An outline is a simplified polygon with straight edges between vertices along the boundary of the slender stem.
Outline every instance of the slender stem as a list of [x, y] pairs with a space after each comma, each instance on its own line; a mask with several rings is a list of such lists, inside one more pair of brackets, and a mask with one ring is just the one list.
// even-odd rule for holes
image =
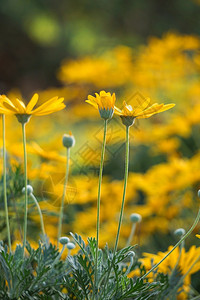
[[24, 160], [24, 179], [25, 185], [24, 183], [25, 189], [25, 193], [24, 210], [24, 228], [23, 245], [23, 254], [25, 251], [26, 244], [27, 226], [27, 220], [28, 206], [28, 202], [27, 185], [27, 160], [26, 143], [26, 132], [25, 127], [26, 123], [24, 122], [23, 121], [22, 126], [23, 142]]
[[122, 201], [120, 214], [118, 228], [116, 240], [114, 249], [113, 256], [114, 256], [117, 250], [118, 245], [119, 237], [121, 226], [123, 215], [124, 206], [125, 202], [126, 191], [128, 175], [129, 159], [129, 126], [126, 126], [126, 142], [125, 165], [124, 183], [123, 196]]
[[175, 249], [189, 236], [198, 223], [199, 222], [200, 214], [200, 207], [196, 218], [193, 224], [189, 230], [177, 243], [172, 249], [172, 250], [169, 251], [162, 260], [155, 265], [145, 274], [140, 278], [143, 279], [145, 278], [161, 264]]
[[3, 184], [4, 190], [3, 188], [4, 198], [5, 213], [6, 219], [7, 233], [8, 243], [10, 251], [11, 253], [11, 242], [10, 229], [8, 213], [7, 195], [6, 177], [6, 153], [5, 136], [5, 116], [6, 115], [2, 114], [2, 121], [3, 139]]
[[63, 213], [64, 207], [64, 202], [66, 194], [67, 185], [69, 173], [69, 168], [70, 152], [70, 148], [67, 148], [67, 152], [66, 154], [67, 158], [66, 165], [66, 171], [64, 183], [63, 192], [61, 203], [59, 219], [58, 229], [58, 233], [57, 248], [59, 245], [59, 240], [61, 236], [62, 230]]
[[168, 296], [170, 296], [177, 288], [178, 290], [178, 288], [184, 281], [184, 280], [189, 273], [190, 273], [192, 269], [199, 260], [200, 258], [200, 256], [197, 257], [197, 258], [187, 271], [179, 280], [175, 287], [171, 290]]
[[132, 225], [131, 232], [128, 239], [126, 246], [127, 247], [130, 245], [133, 239], [134, 233], [135, 235], [136, 225], [138, 223], [133, 223]]
[[58, 262], [62, 255], [65, 249], [65, 246], [67, 245], [63, 245], [61, 251], [54, 261], [52, 265], [51, 264], [51, 269], [52, 269], [54, 265]]
[[104, 294], [105, 296], [106, 286], [107, 285], [109, 278], [110, 274], [112, 270], [112, 266], [114, 261], [115, 255], [117, 250], [119, 237], [122, 220], [124, 207], [126, 192], [127, 182], [128, 176], [129, 158], [129, 126], [126, 126], [126, 141], [125, 158], [125, 167], [124, 180], [124, 184], [122, 201], [120, 215], [119, 220], [117, 233], [115, 245], [113, 253], [113, 258], [112, 263], [109, 268], [108, 271], [104, 287]]
[[[97, 216], [96, 235], [96, 252], [95, 261], [94, 286], [96, 289], [97, 277], [97, 271], [98, 257], [99, 239], [99, 232], [100, 214], [100, 205], [101, 189], [102, 177], [103, 169], [104, 157], [106, 141], [107, 125], [107, 121], [109, 120], [105, 120], [104, 123], [104, 133], [102, 146], [101, 155], [100, 167], [99, 176], [98, 190], [97, 205]], [[98, 286], [97, 289], [98, 291]], [[96, 294], [96, 291], [95, 292]]]
[[180, 261], [182, 255], [182, 251], [184, 247], [184, 240], [179, 246], [179, 255], [176, 263], [171, 273], [170, 278], [173, 278], [174, 274], [175, 273]]
[[35, 203], [37, 207], [40, 218], [41, 227], [43, 235], [44, 237], [45, 235], [45, 231], [43, 219], [42, 213], [38, 202], [35, 196], [31, 193], [30, 196], [33, 200]]
[[127, 276], [129, 273], [133, 265], [134, 259], [134, 258], [135, 257], [131, 256], [130, 261], [130, 263], [124, 275], [125, 276]]

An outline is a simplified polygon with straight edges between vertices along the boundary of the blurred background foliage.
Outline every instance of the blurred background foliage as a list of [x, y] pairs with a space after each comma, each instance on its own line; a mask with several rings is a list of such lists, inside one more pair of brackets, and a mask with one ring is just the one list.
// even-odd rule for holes
[[31, 93], [33, 89], [42, 89], [51, 86], [61, 86], [56, 77], [56, 71], [59, 66], [61, 61], [65, 58], [94, 54], [101, 54], [102, 52], [115, 46], [121, 44], [133, 47], [141, 43], [146, 43], [150, 35], [161, 37], [166, 31], [174, 31], [185, 34], [199, 34], [200, 28], [199, 12], [200, 12], [198, 0], [174, 0], [165, 1], [155, 0], [148, 1], [144, 0], [137, 1], [129, 0], [125, 1], [121, 0], [99, 0], [95, 1], [87, 0], [60, 0], [59, 3], [54, 0], [38, 0], [34, 1], [19, 0], [15, 1], [11, 0], [1, 0], [0, 15], [1, 40], [0, 49], [0, 61], [1, 65], [0, 84], [0, 88], [2, 92], [6, 92], [11, 88], [18, 88], [23, 91], [24, 96]]
[[[167, 1], [153, 0], [137, 0], [81, 1], [1, 0], [0, 13], [1, 40], [0, 47], [0, 89], [10, 97], [18, 96], [28, 100], [34, 92], [38, 92], [41, 102], [56, 95], [65, 97], [66, 110], [40, 119], [32, 118], [27, 127], [28, 145], [29, 183], [33, 186], [35, 195], [39, 200], [44, 216], [46, 230], [52, 242], [56, 242], [58, 216], [63, 186], [65, 167], [65, 150], [62, 146], [62, 135], [71, 130], [76, 139], [76, 145], [72, 150], [69, 184], [65, 201], [64, 228], [62, 233], [77, 232], [85, 237], [95, 235], [96, 225], [96, 200], [100, 151], [103, 132], [102, 125], [98, 112], [84, 102], [88, 95], [103, 89], [116, 93], [119, 108], [124, 98], [130, 104], [136, 105], [144, 97], [148, 96], [155, 102], [175, 103], [176, 107], [169, 111], [136, 123], [131, 130], [130, 171], [123, 225], [120, 240], [120, 247], [125, 245], [131, 230], [130, 214], [134, 212], [141, 214], [143, 219], [132, 242], [140, 245], [138, 252], [149, 252], [166, 251], [169, 245], [178, 241], [172, 232], [179, 227], [189, 228], [193, 221], [198, 208], [196, 193], [199, 188], [200, 176], [199, 162], [200, 158], [200, 41], [200, 0], [171, 0]], [[112, 247], [116, 233], [122, 194], [124, 166], [124, 128], [119, 119], [115, 118], [109, 122], [102, 194], [100, 240], [102, 247], [107, 241]], [[23, 185], [23, 151], [21, 141], [21, 131], [14, 117], [8, 117], [6, 121], [9, 208], [14, 245], [21, 240], [23, 216], [23, 197], [20, 192]], [[37, 241], [40, 232], [39, 217], [33, 203], [30, 202], [29, 212], [28, 235], [33, 244]], [[1, 190], [1, 239], [6, 239], [2, 192]], [[186, 242], [186, 249], [199, 243], [193, 234]], [[196, 227], [195, 233], [199, 232], [200, 228]], [[195, 250], [189, 254], [195, 256]]]

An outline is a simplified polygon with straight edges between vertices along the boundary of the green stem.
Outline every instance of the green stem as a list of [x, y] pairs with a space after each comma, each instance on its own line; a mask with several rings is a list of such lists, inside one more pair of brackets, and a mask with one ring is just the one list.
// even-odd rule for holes
[[3, 137], [3, 184], [4, 190], [3, 188], [4, 197], [4, 201], [5, 211], [6, 219], [7, 233], [8, 243], [10, 251], [11, 253], [11, 242], [10, 229], [8, 213], [7, 195], [6, 175], [6, 153], [5, 136], [5, 116], [3, 113], [2, 117], [2, 121]]
[[135, 233], [136, 227], [136, 223], [133, 223], [132, 225], [131, 232], [128, 239], [126, 246], [127, 247], [130, 245], [133, 239], [133, 237]]
[[25, 193], [24, 210], [24, 228], [23, 245], [23, 254], [25, 251], [26, 244], [27, 226], [27, 220], [28, 206], [28, 202], [27, 185], [27, 160], [26, 143], [26, 132], [25, 127], [26, 123], [24, 122], [23, 121], [22, 126], [23, 142], [24, 160], [24, 179]]
[[[100, 205], [101, 189], [102, 177], [103, 169], [104, 157], [106, 141], [107, 125], [107, 121], [109, 120], [105, 120], [104, 123], [104, 133], [102, 146], [101, 155], [100, 167], [99, 176], [98, 190], [97, 205], [97, 217], [96, 236], [96, 249], [95, 264], [94, 283], [94, 289], [95, 287], [97, 291], [98, 289], [98, 287], [96, 287], [97, 279], [97, 273], [98, 257], [99, 239], [99, 232], [100, 214]], [[96, 294], [96, 290], [95, 293], [93, 294]]]
[[178, 289], [184, 281], [184, 280], [189, 273], [190, 273], [192, 269], [199, 260], [200, 258], [200, 256], [197, 257], [197, 258], [187, 271], [180, 279], [176, 285], [170, 292], [168, 296], [169, 296], [174, 293], [175, 293], [176, 289], [177, 291]]
[[125, 202], [126, 191], [128, 175], [129, 159], [129, 126], [126, 126], [126, 145], [125, 162], [125, 166], [124, 183], [123, 196], [122, 201], [120, 214], [118, 227], [116, 240], [114, 249], [113, 256], [114, 256], [117, 250], [118, 245], [119, 237], [121, 226], [123, 215], [124, 206]]
[[117, 250], [119, 237], [122, 220], [124, 207], [126, 192], [127, 182], [128, 176], [129, 158], [129, 126], [126, 126], [126, 141], [125, 158], [125, 166], [124, 181], [124, 185], [122, 201], [120, 214], [118, 227], [116, 239], [115, 245], [113, 253], [113, 258], [112, 263], [109, 268], [108, 271], [104, 287], [104, 296], [105, 294], [106, 286], [108, 282], [110, 274], [112, 270], [112, 265], [114, 261], [115, 255]]
[[182, 250], [184, 246], [184, 240], [179, 246], [179, 255], [176, 263], [171, 273], [170, 278], [173, 278], [174, 274], [176, 271], [180, 261], [182, 253]]
[[31, 193], [30, 196], [33, 200], [35, 203], [37, 207], [40, 218], [41, 227], [44, 238], [45, 236], [45, 231], [43, 219], [42, 213], [38, 202], [35, 196]]
[[70, 148], [67, 148], [67, 152], [66, 154], [67, 158], [66, 165], [66, 171], [64, 185], [63, 189], [63, 193], [61, 203], [59, 219], [58, 229], [58, 233], [57, 248], [59, 245], [59, 240], [61, 236], [62, 230], [63, 213], [64, 207], [64, 202], [66, 194], [67, 185], [69, 173], [69, 168], [70, 152]]
[[189, 236], [198, 223], [200, 216], [200, 207], [196, 218], [193, 224], [189, 230], [179, 241], [172, 249], [172, 250], [169, 251], [162, 260], [155, 265], [145, 274], [140, 278], [143, 279], [145, 278], [161, 264], [175, 249]]

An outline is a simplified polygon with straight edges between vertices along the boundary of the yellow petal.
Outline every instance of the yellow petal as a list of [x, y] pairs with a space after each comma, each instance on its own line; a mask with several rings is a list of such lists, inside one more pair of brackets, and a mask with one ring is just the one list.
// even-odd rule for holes
[[2, 98], [4, 103], [6, 102], [11, 106], [14, 108], [15, 108], [15, 107], [12, 102], [6, 95], [2, 95], [1, 98]]
[[112, 97], [112, 101], [113, 107], [116, 101], [116, 97], [115, 93], [113, 93]]
[[164, 105], [165, 104], [158, 104], [156, 103], [154, 104], [145, 110], [137, 114], [136, 117], [143, 115], [154, 114], [158, 112], [160, 110], [161, 110]]
[[53, 111], [57, 109], [59, 107], [61, 106], [59, 105], [64, 105], [65, 108], [65, 104], [61, 102], [63, 101], [60, 97], [60, 101], [58, 101], [49, 105], [48, 107], [41, 109], [39, 109], [40, 107], [37, 109], [39, 110], [36, 109], [31, 112], [31, 114], [35, 114], [35, 113], [39, 114], [37, 113], [42, 113], [46, 111]]
[[37, 93], [35, 93], [29, 102], [26, 108], [26, 113], [29, 114], [38, 101], [38, 97], [39, 97]]
[[96, 98], [91, 95], [88, 95], [88, 100], [96, 102]]
[[138, 95], [135, 95], [131, 97], [127, 100], [129, 105], [130, 104], [133, 108], [135, 112], [136, 108], [137, 110], [142, 111], [146, 109], [150, 103], [150, 98], [146, 98], [140, 95], [141, 94], [136, 94]]
[[115, 106], [114, 107], [114, 112], [115, 114], [120, 116], [121, 114], [122, 116], [122, 111], [118, 108]]
[[98, 108], [98, 104], [94, 101], [88, 100], [84, 101], [90, 104], [96, 108], [97, 110]]
[[163, 106], [159, 111], [160, 112], [162, 112], [170, 109], [176, 105], [172, 103], [173, 104], [168, 104]]
[[140, 115], [135, 118], [139, 118], [138, 119], [144, 118], [148, 118], [152, 116], [153, 115], [155, 114], [142, 114], [144, 115]]
[[14, 104], [16, 108], [18, 108], [20, 114], [22, 114], [26, 113], [26, 109], [25, 111], [26, 108], [23, 102], [17, 98], [13, 100], [12, 101], [13, 105]]
[[44, 109], [48, 108], [49, 107], [53, 104], [57, 104], [64, 101], [64, 98], [58, 98], [57, 96], [55, 97], [54, 97], [44, 103], [40, 106], [31, 112], [34, 114], [40, 112]]
[[3, 107], [0, 107], [0, 114], [10, 114], [8, 115], [12, 114], [10, 115], [14, 114], [12, 111]]
[[15, 113], [19, 113], [19, 110], [15, 107], [12, 105], [9, 104], [11, 103], [5, 102], [3, 104], [3, 108], [7, 109], [8, 110], [12, 113], [17, 114]]
[[34, 113], [35, 116], [40, 116], [47, 115], [52, 113], [57, 112], [65, 108], [66, 106], [66, 105], [62, 103], [63, 104], [61, 104], [58, 106], [54, 107], [54, 109], [46, 110], [48, 109], [44, 110], [43, 110], [39, 112]]

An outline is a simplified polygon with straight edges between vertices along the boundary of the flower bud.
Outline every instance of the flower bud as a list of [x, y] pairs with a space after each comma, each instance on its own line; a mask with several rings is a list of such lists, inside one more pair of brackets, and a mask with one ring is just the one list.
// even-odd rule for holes
[[178, 228], [178, 229], [174, 231], [174, 235], [180, 237], [184, 235], [185, 233], [185, 229], [181, 228]]
[[70, 239], [67, 237], [61, 237], [59, 240], [59, 242], [63, 245], [65, 245], [69, 243]]
[[134, 213], [133, 212], [130, 216], [130, 218], [131, 222], [136, 223], [141, 222], [142, 218], [140, 214]]
[[[27, 185], [27, 194], [30, 195], [33, 193], [33, 189], [31, 185]], [[23, 187], [22, 192], [24, 195], [25, 193], [25, 187]]]
[[128, 254], [129, 257], [135, 257], [135, 252], [133, 251], [129, 251]]
[[76, 247], [74, 243], [70, 242], [68, 243], [67, 244], [67, 248], [70, 250], [74, 249]]
[[73, 147], [75, 144], [75, 139], [71, 132], [68, 134], [64, 134], [63, 137], [63, 141], [62, 139], [63, 145], [64, 147], [69, 148]]

